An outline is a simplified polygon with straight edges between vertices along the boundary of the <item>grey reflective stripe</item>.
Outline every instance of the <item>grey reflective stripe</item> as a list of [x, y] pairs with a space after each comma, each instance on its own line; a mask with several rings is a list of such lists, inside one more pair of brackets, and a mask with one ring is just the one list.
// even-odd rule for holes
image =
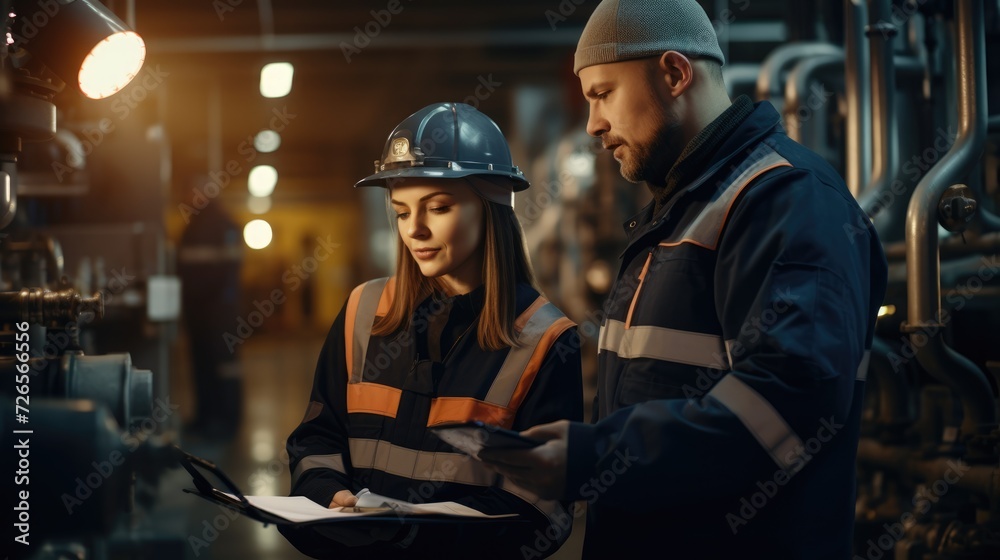
[[866, 381], [870, 361], [870, 357], [871, 351], [867, 349], [864, 353], [856, 374], [856, 380], [862, 381]]
[[652, 326], [632, 326], [627, 329], [621, 321], [608, 319], [599, 341], [599, 349], [614, 352], [622, 359], [650, 358], [724, 370], [729, 370], [726, 360], [726, 350], [721, 337], [707, 334]]
[[[537, 509], [548, 518], [550, 522], [563, 521], [562, 515], [557, 518], [557, 513], [565, 515], [565, 510], [558, 501], [541, 499], [535, 494], [517, 485], [505, 478], [503, 478], [499, 488], [513, 495], [530, 504]], [[568, 530], [564, 532], [563, 541], [569, 535]]]
[[732, 202], [755, 175], [769, 168], [779, 166], [791, 166], [790, 162], [776, 153], [768, 144], [761, 144], [748, 157], [749, 165], [719, 193], [718, 198], [710, 203], [687, 227], [668, 238], [664, 243], [675, 244], [684, 240], [694, 242], [714, 251], [718, 243], [720, 234]]
[[536, 310], [525, 324], [518, 337], [518, 345], [510, 349], [485, 398], [485, 402], [504, 407], [508, 406], [529, 361], [546, 330], [557, 320], [564, 316], [552, 303], [548, 302]]
[[347, 474], [342, 454], [332, 454], [328, 455], [312, 455], [304, 457], [299, 461], [292, 473], [292, 485], [293, 487], [303, 472], [313, 469], [322, 468], [331, 469], [340, 473]]
[[460, 453], [419, 451], [396, 445], [384, 440], [349, 438], [349, 446], [352, 465], [356, 468], [376, 469], [391, 474], [415, 480], [426, 480], [452, 482], [481, 486], [490, 486], [494, 484], [498, 475], [488, 469], [480, 462]]
[[779, 467], [791, 471], [793, 466], [803, 467], [804, 461], [792, 461], [796, 456], [795, 448], [803, 443], [772, 405], [756, 391], [732, 374], [727, 374], [708, 393], [736, 415], [743, 424], [770, 455]]
[[370, 339], [371, 331], [380, 298], [388, 278], [382, 278], [366, 282], [359, 297], [359, 303], [356, 313], [353, 335], [353, 361], [350, 382], [355, 383], [361, 382], [368, 344]]

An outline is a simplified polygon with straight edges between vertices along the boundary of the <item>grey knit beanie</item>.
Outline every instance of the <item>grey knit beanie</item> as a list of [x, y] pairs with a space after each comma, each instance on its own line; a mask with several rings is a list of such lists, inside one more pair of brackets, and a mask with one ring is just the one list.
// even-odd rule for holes
[[677, 51], [686, 55], [712, 58], [724, 65], [724, 60], [714, 28], [703, 8], [694, 0], [603, 0], [592, 14], [581, 35], [575, 55], [574, 73], [578, 75], [581, 69], [589, 66], [655, 56], [669, 50]]

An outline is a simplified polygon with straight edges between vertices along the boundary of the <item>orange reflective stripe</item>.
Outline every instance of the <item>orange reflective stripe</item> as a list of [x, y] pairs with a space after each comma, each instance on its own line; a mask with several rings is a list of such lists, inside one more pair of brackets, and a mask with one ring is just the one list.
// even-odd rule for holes
[[[370, 413], [395, 418], [398, 408], [401, 395], [400, 389], [376, 383], [362, 382], [359, 369], [356, 380], [352, 375], [354, 364], [353, 348], [355, 331], [354, 327], [360, 319], [364, 323], [356, 325], [362, 329], [366, 344], [374, 317], [357, 317], [363, 290], [367, 286], [377, 285], [377, 280], [360, 285], [354, 290], [349, 298], [345, 325], [346, 359], [349, 376], [346, 399], [348, 413]], [[390, 278], [385, 282], [385, 287], [379, 295], [378, 309], [387, 298], [391, 301], [394, 278]], [[371, 313], [371, 302], [366, 307], [366, 313]], [[363, 357], [366, 350], [365, 346], [359, 346]]]
[[345, 354], [348, 379], [351, 375], [353, 366], [353, 334], [361, 293], [365, 284], [361, 284], [353, 289], [348, 299], [345, 315], [345, 324], [344, 328], [345, 336]]
[[376, 312], [376, 317], [383, 317], [388, 314], [391, 305], [394, 299], [396, 277], [392, 276], [387, 281], [383, 289]]
[[537, 343], [512, 395], [507, 407], [467, 397], [439, 397], [432, 400], [427, 425], [432, 426], [447, 423], [457, 423], [478, 420], [491, 424], [510, 429], [519, 408], [525, 399], [546, 356], [558, 338], [568, 329], [576, 325], [567, 317], [559, 317], [548, 327]]
[[630, 328], [633, 313], [635, 306], [643, 285], [643, 282], [647, 273], [653, 255], [652, 250], [647, 256], [647, 258], [641, 271], [638, 278], [638, 283], [628, 311], [625, 323], [625, 329]]
[[568, 318], [562, 317], [555, 321], [545, 332], [535, 349], [521, 378], [508, 406], [512, 411], [517, 411], [526, 397], [545, 358], [557, 339], [567, 330], [575, 326], [574, 322]]
[[395, 418], [398, 408], [401, 395], [401, 389], [375, 383], [364, 382], [360, 383], [348, 383], [347, 388], [347, 413], [364, 413], [375, 414]]
[[517, 408], [509, 408], [485, 402], [477, 399], [465, 397], [439, 397], [432, 400], [427, 425], [428, 427], [447, 423], [457, 423], [478, 420], [506, 428], [511, 428]]
[[658, 245], [660, 246], [669, 247], [674, 246], [678, 246], [682, 244], [687, 243], [695, 245], [709, 250], [713, 250], [716, 248], [714, 246], [710, 246], [694, 239], [686, 238], [676, 242], [663, 242]]

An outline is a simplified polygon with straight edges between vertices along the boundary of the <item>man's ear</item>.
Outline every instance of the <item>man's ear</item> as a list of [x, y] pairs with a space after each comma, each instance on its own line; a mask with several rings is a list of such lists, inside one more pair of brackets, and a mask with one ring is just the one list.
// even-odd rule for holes
[[674, 99], [682, 94], [690, 87], [693, 82], [694, 76], [694, 70], [692, 62], [683, 54], [676, 51], [666, 51], [660, 57], [658, 61], [658, 65], [667, 90]]

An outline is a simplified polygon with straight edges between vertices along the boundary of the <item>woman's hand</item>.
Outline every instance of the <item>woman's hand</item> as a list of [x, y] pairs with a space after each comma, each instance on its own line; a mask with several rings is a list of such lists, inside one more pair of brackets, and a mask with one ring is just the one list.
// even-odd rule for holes
[[334, 495], [328, 508], [343, 507], [352, 507], [356, 505], [357, 501], [357, 497], [349, 490], [341, 490]]
[[[350, 547], [365, 546], [392, 540], [403, 531], [409, 531], [411, 527], [392, 524], [380, 523], [372, 527], [356, 527], [344, 524], [332, 525], [322, 525], [317, 527], [317, 531], [327, 537]], [[347, 507], [354, 507], [359, 499], [349, 490], [340, 490], [333, 497], [328, 508]]]

